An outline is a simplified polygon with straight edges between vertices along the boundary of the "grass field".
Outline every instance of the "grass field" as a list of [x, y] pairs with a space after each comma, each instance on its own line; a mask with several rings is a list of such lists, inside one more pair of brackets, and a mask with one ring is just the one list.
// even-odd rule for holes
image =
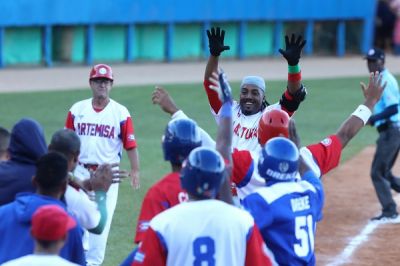
[[[136, 137], [139, 147], [141, 170], [141, 187], [139, 191], [133, 191], [127, 182], [121, 184], [118, 205], [114, 217], [104, 266], [118, 265], [130, 251], [133, 247], [133, 239], [137, 217], [143, 196], [149, 187], [157, 180], [170, 171], [169, 164], [163, 161], [160, 142], [163, 130], [170, 117], [161, 111], [159, 107], [152, 105], [151, 100], [152, 86], [142, 86], [140, 87], [115, 87], [111, 93], [111, 97], [126, 106], [130, 111], [134, 121]], [[334, 133], [344, 120], [363, 100], [361, 91], [359, 87], [359, 81], [367, 82], [367, 77], [357, 78], [314, 80], [304, 81], [309, 93], [295, 117], [303, 145], [317, 142], [323, 139], [326, 135]], [[39, 121], [44, 126], [47, 142], [53, 132], [63, 127], [67, 112], [73, 103], [91, 96], [90, 89], [52, 92], [18, 93], [8, 93], [0, 94], [0, 125], [11, 129], [12, 125], [22, 117], [30, 117]], [[211, 136], [215, 136], [216, 130], [216, 125], [210, 113], [207, 100], [201, 84], [165, 86], [173, 97], [177, 105], [209, 132]], [[369, 127], [362, 130], [350, 143], [344, 153], [342, 160], [349, 158], [367, 145], [373, 144], [377, 135], [374, 129]], [[278, 101], [285, 85], [285, 81], [267, 83], [267, 97], [271, 103]], [[125, 155], [123, 159], [122, 167], [128, 170], [128, 163]], [[238, 84], [233, 83], [234, 95], [238, 95]]]

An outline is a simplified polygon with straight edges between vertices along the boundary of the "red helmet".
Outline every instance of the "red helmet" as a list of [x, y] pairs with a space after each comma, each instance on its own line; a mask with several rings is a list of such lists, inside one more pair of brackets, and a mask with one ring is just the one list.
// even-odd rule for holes
[[91, 79], [98, 78], [106, 78], [112, 80], [113, 80], [113, 75], [111, 67], [105, 64], [98, 64], [94, 66], [93, 67], [91, 70], [89, 80]]
[[258, 131], [258, 140], [260, 145], [264, 145], [269, 139], [280, 136], [288, 138], [289, 133], [288, 129], [289, 125], [289, 116], [286, 112], [279, 109], [271, 109], [265, 111], [262, 116], [259, 122]]

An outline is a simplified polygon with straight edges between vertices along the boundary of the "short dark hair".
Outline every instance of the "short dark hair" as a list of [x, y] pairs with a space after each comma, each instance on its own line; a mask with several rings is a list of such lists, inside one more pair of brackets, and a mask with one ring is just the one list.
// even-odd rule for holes
[[51, 139], [51, 141], [49, 145], [49, 151], [55, 151], [61, 153], [69, 159], [71, 155], [75, 155], [80, 152], [80, 147], [81, 143], [79, 138], [77, 134], [73, 131], [69, 129], [60, 129], [54, 133]]
[[7, 150], [9, 146], [11, 134], [6, 128], [0, 126], [0, 153], [3, 152], [7, 151]]
[[68, 169], [68, 163], [66, 157], [60, 153], [56, 152], [51, 152], [44, 155], [37, 161], [36, 166], [37, 167], [35, 179], [40, 189], [48, 191], [53, 191], [61, 188], [67, 179]]
[[52, 240], [54, 241], [43, 240], [35, 239], [40, 246], [45, 249], [48, 249], [57, 244], [60, 240]]

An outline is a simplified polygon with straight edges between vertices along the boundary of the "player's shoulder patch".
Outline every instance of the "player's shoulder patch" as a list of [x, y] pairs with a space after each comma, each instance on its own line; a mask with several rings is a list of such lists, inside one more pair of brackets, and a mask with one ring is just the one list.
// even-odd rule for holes
[[320, 143], [325, 146], [326, 146], [326, 147], [331, 145], [332, 143], [332, 139], [328, 137], [324, 139], [320, 142]]

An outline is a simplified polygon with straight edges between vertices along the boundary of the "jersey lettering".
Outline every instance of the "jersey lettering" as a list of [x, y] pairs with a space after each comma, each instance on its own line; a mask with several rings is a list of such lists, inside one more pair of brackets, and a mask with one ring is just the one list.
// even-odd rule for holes
[[306, 257], [309, 253], [309, 252], [314, 250], [314, 234], [313, 230], [314, 226], [312, 215], [307, 215], [309, 216], [302, 216], [296, 217], [295, 222], [295, 231], [296, 239], [301, 243], [298, 243], [294, 244], [294, 251], [298, 257]]
[[303, 197], [297, 198], [295, 198], [291, 199], [291, 204], [292, 210], [293, 212], [302, 211], [308, 209], [310, 209], [309, 197], [308, 195]]
[[238, 123], [234, 128], [233, 132], [234, 132], [235, 135], [241, 138], [249, 139], [256, 138], [257, 138], [257, 133], [258, 129], [257, 127], [251, 128], [243, 127]]
[[77, 130], [78, 135], [95, 136], [97, 136], [111, 139], [115, 138], [115, 127], [113, 126], [105, 125], [101, 124], [83, 123], [79, 123], [77, 124], [78, 128], [78, 132]]
[[[215, 265], [215, 257], [214, 259], [215, 251], [215, 244], [214, 240], [210, 237], [197, 237], [193, 243], [193, 254], [195, 258], [195, 259], [193, 263], [194, 266], [200, 266], [204, 265], [213, 266]], [[205, 262], [205, 264], [202, 263]]]

